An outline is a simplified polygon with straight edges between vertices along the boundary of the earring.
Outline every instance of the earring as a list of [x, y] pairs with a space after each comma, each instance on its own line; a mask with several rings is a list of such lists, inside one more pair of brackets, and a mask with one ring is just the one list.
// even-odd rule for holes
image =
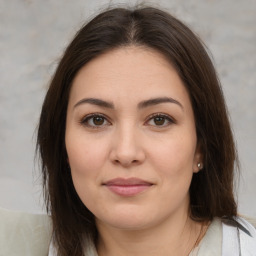
[[197, 165], [197, 166], [199, 169], [200, 171], [203, 167], [203, 165], [199, 162]]

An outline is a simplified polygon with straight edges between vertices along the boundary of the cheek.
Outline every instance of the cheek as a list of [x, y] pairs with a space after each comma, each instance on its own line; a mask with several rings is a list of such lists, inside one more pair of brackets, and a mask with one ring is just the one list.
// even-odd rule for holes
[[79, 139], [71, 138], [71, 140], [67, 139], [66, 141], [66, 145], [73, 183], [76, 191], [82, 202], [90, 209], [95, 202], [95, 196], [98, 192], [95, 185], [100, 184], [101, 180], [100, 178], [103, 167], [105, 163], [107, 149], [100, 143], [94, 142], [96, 141], [90, 143], [90, 140], [83, 140]]
[[107, 145], [106, 144], [99, 141], [92, 141], [89, 139], [83, 138], [85, 139], [74, 139], [71, 138], [66, 140], [66, 147], [69, 161], [71, 168], [76, 173], [79, 175], [86, 175], [90, 173], [94, 173], [101, 169], [101, 167], [104, 163], [106, 158], [107, 148], [106, 150]]
[[[158, 165], [160, 170], [163, 170], [171, 175], [177, 172], [179, 173], [188, 170], [192, 171], [193, 167], [193, 163], [195, 151], [195, 144], [192, 140], [187, 140], [181, 137], [173, 139], [167, 140], [160, 145], [156, 145], [152, 147], [151, 155], [151, 159], [154, 161], [155, 165]], [[174, 172], [172, 174], [171, 170]]]
[[73, 183], [76, 191], [83, 203], [88, 207], [91, 203], [92, 198], [96, 198], [93, 195], [97, 193], [95, 184], [101, 184], [101, 175], [104, 168], [107, 153], [106, 143], [103, 143], [96, 140], [91, 141], [90, 138], [82, 138], [84, 139], [73, 137], [66, 137], [66, 145], [69, 161]]
[[151, 163], [154, 167], [160, 178], [160, 182], [164, 191], [164, 196], [163, 200], [170, 200], [177, 203], [182, 200], [188, 195], [188, 191], [190, 186], [193, 173], [193, 167], [194, 157], [196, 145], [196, 137], [186, 136], [186, 132], [182, 132], [181, 136], [169, 137], [170, 139], [163, 140], [161, 144], [156, 144], [155, 147], [150, 147], [152, 148], [151, 155]]

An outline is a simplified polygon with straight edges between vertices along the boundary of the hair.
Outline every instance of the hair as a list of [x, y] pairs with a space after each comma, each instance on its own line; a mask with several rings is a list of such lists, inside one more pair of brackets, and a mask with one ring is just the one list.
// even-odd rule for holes
[[[110, 50], [128, 46], [143, 46], [160, 52], [169, 60], [180, 76], [189, 94], [194, 114], [198, 141], [203, 155], [203, 170], [193, 176], [190, 188], [190, 215], [194, 220], [201, 221], [211, 220], [215, 217], [221, 217], [225, 216], [231, 218], [237, 214], [237, 208], [233, 192], [234, 168], [237, 157], [232, 133], [222, 90], [214, 67], [201, 40], [185, 25], [180, 21], [164, 11], [150, 7], [132, 9], [118, 8], [108, 10], [101, 13], [81, 28], [65, 51], [52, 79], [43, 104], [39, 124], [37, 142], [37, 148], [41, 161], [45, 198], [48, 213], [51, 213], [54, 232], [54, 239], [59, 255], [84, 255], [83, 244], [89, 247], [90, 241], [95, 244], [97, 237], [97, 232], [93, 215], [80, 200], [74, 188], [69, 167], [67, 163], [67, 154], [65, 146], [65, 134], [66, 116], [70, 90], [74, 78], [79, 70], [92, 59]], [[88, 239], [87, 245], [83, 239], [84, 234]]]

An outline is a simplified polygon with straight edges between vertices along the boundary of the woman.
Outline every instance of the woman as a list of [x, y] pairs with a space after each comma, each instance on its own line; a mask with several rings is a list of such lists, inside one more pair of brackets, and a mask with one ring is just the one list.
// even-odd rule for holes
[[[163, 11], [152, 8], [139, 8], [134, 10], [124, 9], [114, 9], [101, 13], [80, 30], [66, 50], [53, 77], [43, 105], [38, 132], [38, 149], [41, 157], [47, 208], [52, 217], [53, 229], [53, 245], [55, 255], [148, 255], [225, 255], [229, 250], [230, 245], [225, 238], [235, 236], [232, 242], [233, 254], [255, 255], [255, 229], [243, 219], [237, 217], [237, 207], [233, 193], [234, 167], [237, 157], [222, 91], [212, 63], [200, 40], [181, 22]], [[244, 248], [243, 240], [249, 245]]]

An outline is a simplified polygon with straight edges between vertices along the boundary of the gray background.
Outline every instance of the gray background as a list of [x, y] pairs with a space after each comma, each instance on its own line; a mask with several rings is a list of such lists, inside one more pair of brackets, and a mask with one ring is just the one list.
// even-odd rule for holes
[[[33, 212], [39, 212], [44, 211], [42, 207], [42, 196], [38, 166], [34, 161], [35, 135], [40, 109], [49, 80], [65, 47], [79, 27], [95, 13], [108, 6], [108, 4], [125, 3], [133, 5], [142, 1], [115, 1], [61, 0], [0, 0], [0, 207]], [[215, 65], [219, 74], [229, 109], [241, 162], [242, 173], [237, 194], [239, 202], [239, 209], [241, 213], [256, 216], [256, 171], [254, 166], [256, 157], [256, 138], [255, 134], [256, 124], [256, 0], [250, 0], [221, 0], [163, 1], [144, 1], [166, 9], [188, 24], [205, 42], [212, 53]]]

